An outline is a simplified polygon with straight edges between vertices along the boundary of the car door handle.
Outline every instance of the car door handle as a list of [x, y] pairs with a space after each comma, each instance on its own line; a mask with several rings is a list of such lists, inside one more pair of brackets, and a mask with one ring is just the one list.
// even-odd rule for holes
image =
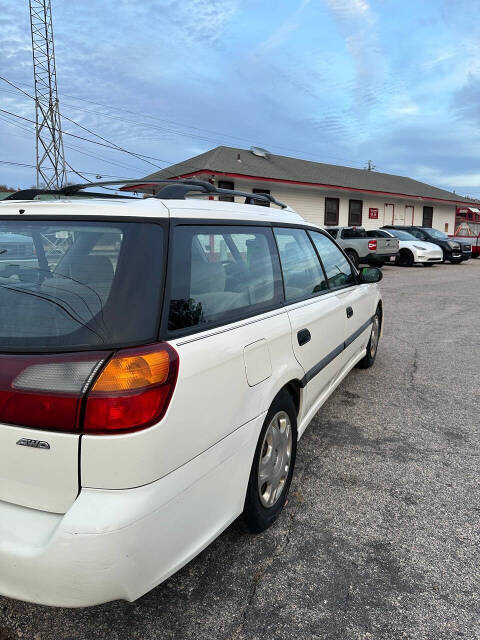
[[308, 329], [303, 329], [299, 331], [298, 330], [297, 336], [298, 344], [301, 346], [307, 343], [311, 340], [311, 335]]
[[351, 318], [353, 315], [353, 310], [350, 306], [346, 308], [346, 312], [347, 318]]

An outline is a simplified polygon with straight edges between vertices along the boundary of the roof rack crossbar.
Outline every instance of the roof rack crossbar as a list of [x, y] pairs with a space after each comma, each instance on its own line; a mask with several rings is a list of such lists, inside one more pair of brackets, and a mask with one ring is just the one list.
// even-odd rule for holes
[[[198, 193], [208, 195], [223, 195], [245, 197], [245, 203], [254, 204], [259, 201], [272, 203], [284, 209], [288, 206], [268, 194], [254, 193], [220, 188], [208, 182], [195, 179], [166, 179], [136, 180], [119, 180], [113, 181], [91, 182], [69, 185], [57, 190], [41, 189], [29, 189], [21, 190], [9, 195], [3, 200], [32, 200], [39, 195], [47, 195], [70, 196], [89, 188], [120, 185], [134, 191], [133, 187], [138, 187], [139, 190], [158, 185], [166, 185], [155, 194], [156, 199], [184, 199], [188, 193]], [[129, 195], [83, 192], [82, 197], [132, 199]]]

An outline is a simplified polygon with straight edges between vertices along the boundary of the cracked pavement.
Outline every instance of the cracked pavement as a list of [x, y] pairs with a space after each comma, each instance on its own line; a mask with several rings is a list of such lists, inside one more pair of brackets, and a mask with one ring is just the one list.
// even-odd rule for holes
[[479, 334], [480, 260], [464, 264], [404, 269], [386, 265], [381, 285], [385, 308], [385, 329], [374, 368], [353, 371], [322, 408], [299, 443], [296, 468], [288, 503], [281, 517], [271, 529], [258, 536], [244, 535], [235, 523], [184, 569], [134, 603], [115, 602], [87, 609], [56, 609], [0, 598], [0, 640], [135, 640], [211, 640], [312, 640], [480, 639], [480, 539]]

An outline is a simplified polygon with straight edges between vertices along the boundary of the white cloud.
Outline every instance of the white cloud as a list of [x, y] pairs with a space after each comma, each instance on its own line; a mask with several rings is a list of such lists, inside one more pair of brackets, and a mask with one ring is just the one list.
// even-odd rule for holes
[[310, 4], [311, 0], [302, 0], [300, 4], [284, 23], [259, 46], [255, 53], [264, 53], [280, 46], [286, 41], [287, 41], [290, 35], [300, 27], [299, 19], [304, 9]]
[[325, 0], [330, 9], [338, 13], [348, 16], [368, 15], [370, 11], [370, 4], [365, 0]]
[[336, 23], [339, 33], [344, 39], [346, 47], [354, 63], [356, 79], [354, 91], [354, 102], [357, 113], [361, 116], [365, 116], [377, 103], [379, 99], [379, 86], [383, 85], [385, 78], [385, 62], [377, 31], [377, 20], [367, 0], [324, 0]]

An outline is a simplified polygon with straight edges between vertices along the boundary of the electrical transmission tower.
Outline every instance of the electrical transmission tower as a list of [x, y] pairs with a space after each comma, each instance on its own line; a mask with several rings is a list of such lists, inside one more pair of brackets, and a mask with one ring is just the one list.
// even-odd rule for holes
[[44, 187], [54, 189], [60, 189], [66, 182], [66, 167], [61, 126], [57, 88], [53, 33], [50, 0], [29, 0], [32, 42], [35, 91], [36, 117], [36, 165], [37, 187]]

